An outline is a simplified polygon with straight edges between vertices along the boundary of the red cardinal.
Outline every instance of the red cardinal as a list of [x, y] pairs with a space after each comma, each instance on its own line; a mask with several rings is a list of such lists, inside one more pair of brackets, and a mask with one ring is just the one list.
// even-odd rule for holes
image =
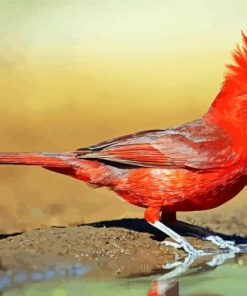
[[[174, 128], [144, 131], [106, 141], [87, 148], [82, 148], [72, 152], [56, 153], [0, 153], [0, 164], [37, 165], [50, 170], [70, 176], [97, 187], [105, 186], [114, 191], [124, 199], [132, 204], [146, 208], [144, 216], [148, 222], [174, 239], [177, 246], [183, 247], [188, 253], [197, 252], [185, 239], [161, 222], [165, 218], [175, 218], [178, 211], [195, 211], [211, 209], [223, 204], [240, 192], [247, 182], [247, 38], [242, 32], [243, 40], [242, 48], [237, 47], [233, 55], [235, 64], [227, 66], [228, 70], [221, 89], [207, 113], [201, 118]], [[218, 237], [213, 241], [223, 248], [232, 246]]]

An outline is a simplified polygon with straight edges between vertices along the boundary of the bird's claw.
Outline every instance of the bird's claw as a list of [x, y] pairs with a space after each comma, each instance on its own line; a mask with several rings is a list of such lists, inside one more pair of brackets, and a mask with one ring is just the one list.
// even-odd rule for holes
[[164, 244], [166, 246], [171, 246], [178, 249], [184, 249], [184, 251], [190, 255], [198, 256], [202, 256], [207, 254], [202, 250], [198, 250], [196, 249], [190, 244], [186, 241], [184, 241], [180, 243], [168, 241], [163, 241], [162, 244]]
[[227, 249], [235, 253], [238, 253], [242, 250], [239, 247], [235, 246], [235, 242], [233, 241], [227, 241], [223, 239], [219, 236], [215, 235], [212, 235], [208, 236], [204, 239], [210, 241], [220, 248], [223, 249]]
[[170, 240], [164, 240], [166, 241], [162, 241], [162, 244], [169, 247], [170, 246], [178, 249], [183, 247], [182, 246], [182, 245], [176, 242], [168, 241]]

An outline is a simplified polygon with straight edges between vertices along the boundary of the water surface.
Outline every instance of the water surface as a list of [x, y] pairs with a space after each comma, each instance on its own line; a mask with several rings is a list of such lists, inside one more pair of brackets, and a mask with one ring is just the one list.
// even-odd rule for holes
[[[8, 296], [75, 296], [83, 295], [88, 296], [109, 296], [114, 295], [125, 296], [123, 295], [134, 296], [144, 295], [153, 296], [176, 296], [181, 295], [188, 296], [225, 295], [229, 296], [242, 295], [247, 295], [247, 263], [244, 256], [238, 254], [236, 258], [234, 254], [223, 254], [213, 256], [205, 263], [194, 266], [195, 259], [187, 257], [183, 263], [167, 270], [164, 270], [164, 274], [124, 279], [106, 280], [93, 279], [85, 277], [88, 268], [81, 266], [73, 266], [66, 274], [60, 271], [60, 277], [48, 278], [44, 278], [44, 273], [40, 273], [40, 277], [33, 277], [24, 282], [24, 277], [19, 275], [19, 284], [15, 277], [15, 283], [4, 288], [1, 295]], [[21, 278], [23, 282], [20, 286]]]

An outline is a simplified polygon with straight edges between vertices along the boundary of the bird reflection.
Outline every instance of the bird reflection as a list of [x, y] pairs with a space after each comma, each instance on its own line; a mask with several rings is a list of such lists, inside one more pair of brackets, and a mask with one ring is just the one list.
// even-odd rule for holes
[[[235, 258], [236, 254], [233, 252], [225, 252], [227, 253], [214, 254], [203, 256], [196, 256], [193, 254], [186, 257], [183, 262], [175, 262], [171, 264], [167, 264], [162, 267], [165, 269], [169, 269], [170, 271], [161, 276], [152, 282], [151, 287], [148, 292], [147, 296], [180, 296], [179, 289], [179, 276], [183, 275], [193, 275], [201, 273], [210, 271], [218, 266], [223, 264], [228, 261]], [[192, 265], [198, 260], [203, 260], [204, 263], [194, 267]], [[243, 252], [246, 251], [246, 246], [245, 249], [243, 247]], [[206, 295], [211, 295], [210, 293]]]

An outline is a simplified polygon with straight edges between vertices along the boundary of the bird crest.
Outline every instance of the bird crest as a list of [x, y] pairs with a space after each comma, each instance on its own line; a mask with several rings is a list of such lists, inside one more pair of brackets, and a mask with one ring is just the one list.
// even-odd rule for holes
[[233, 56], [234, 63], [226, 65], [228, 71], [227, 72], [219, 95], [230, 96], [239, 96], [245, 94], [247, 94], [247, 37], [242, 30], [242, 37], [243, 41], [242, 46], [237, 45], [237, 47], [233, 52], [232, 56]]

